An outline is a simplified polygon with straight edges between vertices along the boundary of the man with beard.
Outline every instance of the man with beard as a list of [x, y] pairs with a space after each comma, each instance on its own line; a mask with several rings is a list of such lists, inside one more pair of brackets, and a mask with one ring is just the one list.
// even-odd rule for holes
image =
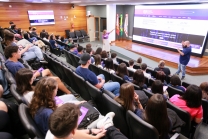
[[191, 48], [190, 43], [189, 41], [182, 41], [182, 45], [183, 49], [182, 52], [178, 47], [177, 51], [178, 51], [180, 55], [179, 59], [178, 70], [176, 73], [178, 76], [182, 70], [182, 76], [181, 80], [183, 80], [185, 77], [185, 70], [186, 66], [188, 63], [190, 59], [191, 52]]

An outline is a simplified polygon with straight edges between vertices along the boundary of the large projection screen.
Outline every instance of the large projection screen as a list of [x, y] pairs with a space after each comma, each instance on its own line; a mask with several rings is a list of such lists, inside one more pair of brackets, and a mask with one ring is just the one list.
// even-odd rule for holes
[[198, 55], [202, 55], [204, 47], [208, 29], [208, 4], [199, 4], [197, 5], [166, 5], [144, 6], [135, 6], [134, 26], [133, 33], [133, 41], [143, 42], [146, 43], [164, 47], [164, 48], [168, 48], [173, 49], [182, 48], [181, 43], [183, 41], [190, 40], [192, 48], [192, 53]]

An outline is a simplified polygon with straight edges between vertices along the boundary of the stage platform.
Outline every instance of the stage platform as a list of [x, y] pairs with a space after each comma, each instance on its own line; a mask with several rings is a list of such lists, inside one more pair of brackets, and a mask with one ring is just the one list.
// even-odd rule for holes
[[[157, 62], [161, 60], [164, 60], [166, 63], [166, 65], [175, 68], [177, 68], [179, 59], [179, 53], [154, 47], [146, 45], [135, 43], [131, 41], [127, 41], [123, 40], [121, 41], [116, 41], [111, 44], [114, 45], [115, 45], [138, 54], [155, 61]], [[190, 61], [188, 64], [186, 68], [186, 72], [191, 75], [197, 75], [208, 74], [208, 57], [203, 57], [203, 58], [192, 56], [191, 57]]]

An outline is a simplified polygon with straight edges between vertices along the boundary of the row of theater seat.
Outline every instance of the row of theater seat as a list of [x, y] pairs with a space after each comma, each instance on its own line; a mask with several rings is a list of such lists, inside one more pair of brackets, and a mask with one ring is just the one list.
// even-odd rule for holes
[[[182, 129], [181, 133], [187, 137], [189, 137], [191, 130], [191, 117], [189, 113], [181, 109], [176, 106], [174, 106], [171, 102], [167, 101], [167, 107], [175, 111], [182, 120], [186, 123], [185, 126], [182, 127]], [[91, 64], [89, 67], [89, 69], [95, 73], [96, 75], [100, 74], [104, 74], [107, 79], [106, 81], [111, 80], [116, 81], [120, 83], [120, 85], [129, 81], [125, 81], [121, 78], [114, 74], [111, 74], [107, 71], [97, 67], [95, 65]], [[79, 57], [78, 57], [71, 53], [66, 51], [64, 51], [66, 58], [67, 62], [71, 64], [76, 67], [78, 66]], [[203, 118], [204, 116], [203, 122], [207, 123], [208, 119], [208, 101], [202, 99], [202, 104], [204, 113]], [[176, 94], [182, 95], [183, 93], [182, 91], [175, 88], [169, 85], [167, 90], [169, 94], [169, 97], [171, 97]], [[150, 90], [143, 89], [143, 90], [149, 98], [154, 94], [149, 91]], [[147, 83], [147, 85], [151, 86], [154, 81], [154, 79], [146, 79]], [[184, 82], [181, 84], [185, 87], [188, 87], [190, 84]], [[140, 90], [140, 87], [134, 84], [135, 90]], [[93, 87], [95, 88], [94, 85]]]

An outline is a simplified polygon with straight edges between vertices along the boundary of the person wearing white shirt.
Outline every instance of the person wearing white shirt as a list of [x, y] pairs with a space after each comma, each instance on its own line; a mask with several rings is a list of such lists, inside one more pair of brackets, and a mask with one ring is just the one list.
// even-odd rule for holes
[[117, 55], [116, 53], [112, 53], [111, 56], [112, 59], [114, 64], [119, 64], [117, 61], [117, 57], [116, 59]]
[[126, 68], [129, 70], [135, 72], [137, 70], [133, 68], [134, 64], [134, 62], [131, 58], [131, 60], [129, 60], [129, 67]]
[[143, 71], [145, 77], [149, 79], [151, 78], [151, 75], [147, 73], [146, 74], [147, 64], [146, 63], [142, 63], [141, 66], [142, 71]]
[[113, 62], [114, 61], [110, 58], [108, 58], [107, 60], [106, 58], [104, 70], [108, 70], [107, 71], [111, 73], [109, 74], [114, 74], [115, 72]]
[[103, 70], [103, 66], [101, 64], [101, 56], [98, 54], [97, 53], [94, 57], [95, 62], [93, 64], [99, 68], [102, 68]]

